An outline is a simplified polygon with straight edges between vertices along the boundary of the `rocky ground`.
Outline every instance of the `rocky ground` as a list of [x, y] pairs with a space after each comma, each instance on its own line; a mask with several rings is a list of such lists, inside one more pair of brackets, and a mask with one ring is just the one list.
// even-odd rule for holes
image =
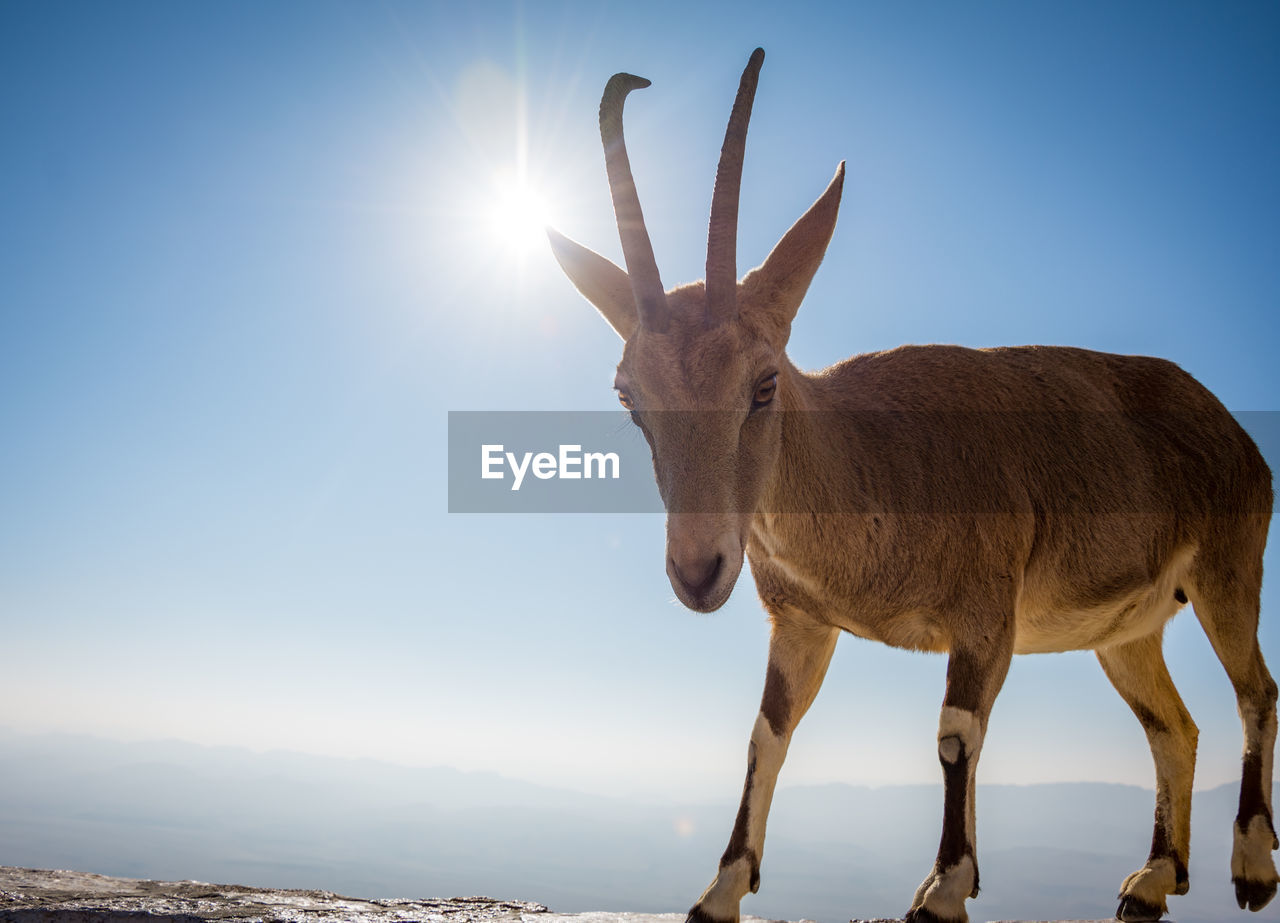
[[[596, 913], [556, 914], [541, 904], [476, 897], [413, 900], [403, 899], [359, 900], [324, 891], [276, 890], [195, 882], [165, 882], [108, 877], [87, 873], [0, 867], [0, 920], [4, 923], [218, 923], [401, 923], [673, 923], [682, 923], [683, 914]], [[776, 923], [745, 916], [744, 923]], [[851, 923], [894, 923], [886, 920], [851, 921]]]

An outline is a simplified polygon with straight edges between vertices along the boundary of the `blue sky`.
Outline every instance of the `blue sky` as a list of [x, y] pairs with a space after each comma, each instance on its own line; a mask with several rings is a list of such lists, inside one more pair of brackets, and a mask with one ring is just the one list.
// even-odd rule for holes
[[[5, 3], [0, 13], [0, 561], [0, 726], [135, 738], [163, 737], [486, 769], [600, 791], [735, 795], [762, 682], [768, 628], [745, 575], [727, 607], [709, 618], [679, 608], [664, 575], [660, 516], [459, 516], [446, 513], [445, 441], [448, 410], [610, 409], [619, 340], [563, 278], [539, 238], [494, 228], [506, 176], [523, 176], [560, 230], [620, 261], [594, 118], [609, 74], [626, 69], [654, 80], [628, 104], [628, 142], [659, 263], [668, 284], [700, 277], [714, 163], [738, 75], [752, 47], [767, 48], [743, 181], [739, 263], [756, 264], [846, 159], [849, 173], [838, 232], [795, 326], [789, 354], [805, 369], [905, 342], [1058, 343], [1171, 357], [1237, 410], [1276, 410], [1276, 306], [1280, 298], [1280, 12], [1274, 4], [687, 4]], [[945, 661], [844, 638], [820, 699], [798, 733], [783, 781], [937, 781], [934, 739]], [[1140, 729], [1088, 654], [1019, 658], [995, 710], [980, 777], [993, 783], [1073, 779], [1151, 783], [1150, 761]], [[1189, 612], [1168, 630], [1169, 666], [1201, 728], [1199, 785], [1233, 779], [1241, 741], [1229, 684]], [[1280, 670], [1275, 580], [1264, 591], [1263, 651]]]

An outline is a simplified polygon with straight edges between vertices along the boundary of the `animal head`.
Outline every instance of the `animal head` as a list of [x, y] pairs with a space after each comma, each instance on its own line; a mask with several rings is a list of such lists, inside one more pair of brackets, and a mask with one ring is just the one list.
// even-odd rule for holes
[[705, 280], [664, 290], [643, 217], [623, 138], [622, 111], [629, 91], [649, 86], [649, 80], [617, 73], [607, 83], [600, 106], [600, 130], [626, 269], [550, 229], [553, 253], [574, 285], [600, 312], [625, 342], [614, 384], [620, 401], [650, 444], [659, 491], [667, 510], [667, 573], [678, 598], [691, 609], [710, 613], [726, 601], [740, 572], [753, 513], [777, 461], [783, 431], [779, 409], [788, 405], [787, 390], [793, 383], [784, 354], [791, 322], [823, 257], [835, 226], [844, 175], [843, 162], [826, 190], [782, 238], [760, 266], [738, 279], [736, 261], [737, 215], [747, 128], [764, 51], [757, 48], [746, 65], [728, 124], [714, 186], [708, 240]]

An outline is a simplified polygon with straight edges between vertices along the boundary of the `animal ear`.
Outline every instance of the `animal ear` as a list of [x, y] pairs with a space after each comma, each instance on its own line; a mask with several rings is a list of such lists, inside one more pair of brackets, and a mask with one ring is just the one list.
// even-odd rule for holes
[[799, 220], [787, 231], [762, 264], [744, 277], [741, 283], [740, 310], [754, 315], [783, 331], [788, 329], [821, 262], [833, 234], [840, 202], [846, 165], [842, 161], [828, 187]]
[[638, 325], [638, 316], [629, 275], [614, 263], [564, 236], [549, 227], [547, 231], [553, 252], [562, 269], [582, 295], [595, 306], [624, 341], [629, 340]]

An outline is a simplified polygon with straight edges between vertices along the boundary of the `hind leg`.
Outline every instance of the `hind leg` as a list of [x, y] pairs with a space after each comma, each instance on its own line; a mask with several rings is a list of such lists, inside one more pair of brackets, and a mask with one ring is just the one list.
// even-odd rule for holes
[[1187, 866], [1189, 850], [1191, 796], [1198, 731], [1169, 676], [1162, 652], [1162, 631], [1135, 641], [1095, 651], [1105, 674], [1139, 719], [1146, 733], [1155, 765], [1157, 781], [1154, 829], [1149, 857], [1144, 867], [1129, 875], [1122, 884], [1116, 918], [1123, 921], [1156, 921], [1167, 909], [1166, 896], [1184, 893], [1189, 889]]
[[1239, 907], [1257, 911], [1266, 905], [1276, 893], [1278, 878], [1271, 852], [1280, 846], [1275, 836], [1271, 800], [1273, 757], [1277, 731], [1277, 687], [1266, 666], [1257, 641], [1257, 632], [1261, 570], [1259, 553], [1257, 565], [1243, 573], [1226, 564], [1209, 573], [1207, 566], [1196, 575], [1196, 586], [1187, 588], [1197, 615], [1235, 689], [1244, 736], [1240, 798], [1233, 834], [1232, 875]]

